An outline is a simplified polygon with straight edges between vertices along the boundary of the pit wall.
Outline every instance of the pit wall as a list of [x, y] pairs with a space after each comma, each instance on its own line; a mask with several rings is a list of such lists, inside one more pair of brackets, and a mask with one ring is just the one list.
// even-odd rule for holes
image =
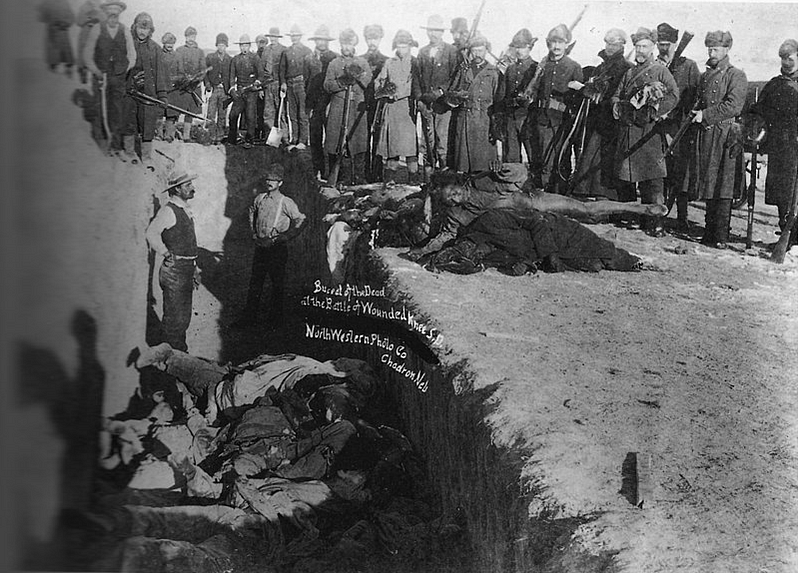
[[[491, 428], [486, 421], [492, 412], [492, 397], [498, 386], [490, 386], [475, 390], [473, 382], [474, 378], [464, 357], [456, 357], [444, 347], [434, 349], [442, 363], [434, 363], [409, 350], [406, 358], [398, 361], [417, 374], [413, 380], [400, 374], [387, 365], [387, 350], [373, 345], [329, 343], [325, 357], [350, 356], [366, 360], [387, 383], [390, 395], [395, 404], [400, 426], [424, 461], [426, 476], [434, 491], [443, 514], [451, 517], [463, 514], [471, 544], [478, 559], [473, 568], [474, 572], [526, 572], [539, 571], [580, 573], [613, 571], [612, 555], [596, 556], [584, 554], [576, 543], [571, 543], [574, 531], [594, 516], [577, 517], [561, 515], [538, 495], [536, 484], [524, 483], [521, 477], [523, 462], [533, 454], [516, 447], [497, 447], [493, 442]], [[409, 294], [392, 289], [391, 269], [387, 269], [377, 252], [368, 257], [368, 271], [362, 275], [375, 290], [383, 288], [389, 306], [404, 307], [414, 314], [414, 303]], [[416, 313], [421, 322], [434, 324], [430, 319]], [[538, 508], [535, 516], [529, 516], [529, 506]]]

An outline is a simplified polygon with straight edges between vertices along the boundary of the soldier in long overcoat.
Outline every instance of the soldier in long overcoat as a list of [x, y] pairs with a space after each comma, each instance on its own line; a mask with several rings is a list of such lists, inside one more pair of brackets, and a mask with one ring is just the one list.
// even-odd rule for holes
[[496, 67], [485, 60], [489, 42], [482, 35], [476, 34], [469, 42], [471, 59], [466, 67], [461, 67], [454, 88], [456, 94], [463, 99], [461, 105], [456, 108], [453, 149], [453, 164], [456, 171], [465, 172], [483, 171], [490, 169], [490, 163], [500, 160], [494, 145], [500, 134], [493, 132], [491, 116], [499, 83], [499, 75]]
[[384, 35], [383, 27], [378, 24], [368, 24], [363, 31], [364, 39], [367, 46], [367, 51], [361, 55], [369, 64], [372, 74], [371, 82], [366, 85], [365, 96], [365, 103], [367, 107], [368, 135], [368, 151], [366, 167], [366, 179], [371, 182], [382, 180], [382, 164], [371, 155], [374, 148], [372, 128], [377, 108], [377, 99], [375, 95], [375, 81], [388, 58], [379, 49], [380, 43]]
[[[206, 67], [205, 60], [205, 52], [197, 45], [197, 30], [190, 25], [185, 31], [185, 45], [178, 47], [175, 51], [178, 63], [178, 72], [184, 81], [195, 80], [196, 86], [193, 90], [184, 90], [184, 104], [182, 108], [198, 115], [202, 110], [202, 94], [201, 81]], [[185, 115], [183, 129], [183, 142], [190, 142], [192, 117]]]
[[[183, 107], [187, 95], [179, 90], [174, 88], [175, 83], [180, 79], [178, 57], [175, 51], [175, 46], [177, 39], [175, 35], [171, 32], [167, 32], [161, 37], [162, 49], [162, 59], [169, 80], [168, 103], [178, 107]], [[175, 139], [176, 129], [176, 124], [180, 114], [175, 109], [166, 109], [164, 114], [165, 118], [164, 124], [163, 135], [164, 141], [171, 142]]]
[[[331, 164], [335, 161], [341, 132], [344, 126], [346, 139], [343, 153], [350, 158], [351, 180], [357, 184], [365, 182], [365, 154], [367, 150], [367, 137], [368, 129], [364, 96], [364, 90], [371, 78], [371, 69], [365, 58], [355, 55], [355, 47], [358, 42], [358, 37], [354, 30], [348, 28], [341, 32], [339, 38], [341, 54], [330, 63], [325, 77], [324, 88], [331, 95], [331, 99], [326, 127], [325, 152], [330, 156]], [[349, 85], [350, 96], [347, 124], [343, 126], [347, 89]]]
[[741, 128], [735, 119], [742, 111], [747, 93], [748, 85], [745, 73], [731, 65], [727, 54], [732, 44], [732, 37], [729, 32], [717, 31], [707, 33], [705, 41], [709, 56], [706, 71], [702, 74], [698, 91], [698, 106], [691, 114], [697, 130], [695, 165], [699, 198], [706, 202], [705, 230], [702, 243], [719, 248], [725, 248], [728, 240], [733, 192], [737, 162], [736, 151], [741, 145]]
[[[678, 88], [672, 76], [666, 67], [654, 61], [653, 51], [657, 40], [657, 31], [640, 27], [631, 37], [635, 50], [635, 65], [626, 72], [612, 98], [612, 112], [619, 125], [619, 130], [615, 163], [617, 175], [622, 182], [638, 185], [642, 204], [664, 204], [663, 181], [666, 174], [665, 149], [662, 138], [655, 125], [658, 118], [670, 112], [678, 102]], [[641, 229], [655, 236], [664, 235], [662, 217], [642, 216]]]
[[[658, 37], [658, 56], [656, 61], [668, 67], [676, 82], [679, 92], [679, 102], [661, 123], [661, 130], [672, 139], [678, 132], [682, 123], [694, 106], [697, 98], [697, 88], [701, 77], [696, 62], [684, 56], [675, 57], [675, 47], [678, 40], [678, 30], [667, 23], [662, 23], [657, 27]], [[696, 199], [697, 190], [689, 167], [693, 146], [693, 137], [683, 137], [671, 155], [667, 157], [667, 177], [665, 181], [665, 193], [674, 197], [677, 210], [677, 227], [679, 231], [688, 231], [688, 201]]]
[[750, 111], [763, 119], [766, 129], [766, 138], [760, 150], [768, 155], [768, 165], [765, 194], [765, 204], [777, 205], [781, 232], [785, 232], [792, 201], [797, 186], [798, 164], [798, 41], [790, 39], [783, 42], [779, 50], [781, 61], [781, 73], [769, 81], [761, 93], [757, 102]]
[[590, 99], [590, 106], [586, 121], [586, 140], [575, 172], [573, 194], [581, 196], [597, 196], [619, 201], [636, 201], [636, 194], [630, 192], [630, 185], [620, 186], [614, 167], [618, 130], [612, 111], [611, 99], [624, 75], [632, 67], [632, 63], [625, 58], [625, 45], [628, 40], [624, 31], [615, 28], [608, 31], [604, 38], [605, 48], [597, 54], [603, 61], [594, 70], [580, 94]]
[[417, 74], [415, 73], [416, 61], [411, 55], [410, 48], [418, 45], [408, 31], [398, 29], [392, 45], [397, 54], [385, 62], [375, 81], [375, 97], [383, 100], [379, 131], [373, 136], [378, 138], [375, 155], [387, 161], [383, 177], [386, 182], [395, 180], [399, 165], [398, 158], [405, 157], [408, 170], [410, 183], [417, 183], [418, 165], [417, 155], [418, 151], [415, 119], [416, 107], [414, 95], [420, 91], [415, 85]]

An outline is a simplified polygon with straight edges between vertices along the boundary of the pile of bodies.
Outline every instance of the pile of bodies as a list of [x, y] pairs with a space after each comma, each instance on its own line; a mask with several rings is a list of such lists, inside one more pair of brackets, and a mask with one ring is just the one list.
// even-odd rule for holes
[[359, 266], [354, 262], [373, 246], [412, 247], [406, 256], [423, 264], [429, 269], [468, 274], [490, 267], [514, 276], [535, 272], [540, 269], [550, 272], [570, 270], [595, 272], [601, 270], [635, 271], [643, 267], [641, 259], [598, 236], [580, 222], [597, 222], [610, 216], [645, 217], [664, 214], [665, 208], [659, 205], [643, 205], [611, 201], [583, 202], [534, 188], [530, 177], [519, 164], [503, 164], [501, 169], [470, 176], [454, 173], [437, 174], [422, 188], [405, 185], [364, 185], [347, 188], [343, 192], [324, 187], [322, 191], [329, 200], [328, 261], [334, 281], [340, 282]]
[[138, 400], [148, 404], [145, 415], [132, 418], [122, 414], [104, 422], [102, 463], [106, 489], [96, 510], [81, 518], [92, 530], [97, 556], [91, 564], [97, 570], [148, 571], [246, 571], [270, 567], [277, 571], [345, 571], [388, 557], [429, 565], [457, 548], [464, 554], [463, 528], [437, 515], [421, 491], [424, 480], [408, 439], [386, 422], [395, 420], [386, 406], [385, 388], [367, 363], [347, 357], [325, 362], [294, 354], [264, 355], [236, 367], [225, 366], [183, 353], [164, 344], [141, 350], [135, 364], [144, 372], [173, 381], [172, 393], [161, 388]]

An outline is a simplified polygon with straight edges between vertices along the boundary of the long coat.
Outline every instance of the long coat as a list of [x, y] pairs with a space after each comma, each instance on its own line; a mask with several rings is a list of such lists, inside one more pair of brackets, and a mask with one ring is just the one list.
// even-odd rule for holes
[[695, 159], [698, 195], [700, 199], [730, 199], [733, 195], [733, 188], [736, 172], [736, 157], [731, 157], [731, 148], [741, 141], [741, 128], [735, 121], [735, 117], [741, 113], [746, 99], [748, 85], [746, 76], [744, 72], [732, 66], [726, 56], [718, 64], [716, 68], [706, 70], [702, 75], [698, 90], [699, 108], [703, 113], [703, 119], [697, 132]]
[[386, 158], [417, 156], [416, 124], [411, 113], [413, 108], [412, 91], [412, 82], [414, 82], [416, 63], [415, 59], [410, 55], [403, 59], [396, 57], [388, 59], [383, 66], [376, 79], [376, 92], [380, 92], [389, 81], [396, 86], [393, 98], [385, 103], [383, 120], [381, 125], [376, 154]]
[[367, 151], [368, 124], [363, 89], [371, 80], [371, 70], [367, 61], [360, 56], [347, 57], [339, 55], [329, 64], [324, 83], [324, 89], [331, 95], [331, 99], [326, 127], [325, 152], [329, 154], [336, 154], [344, 115], [346, 86], [339, 78], [343, 75], [345, 67], [354, 64], [358, 65], [362, 71], [358, 78], [358, 82], [351, 86], [351, 99], [346, 133], [351, 135], [347, 145], [351, 156]]
[[479, 65], [471, 64], [468, 68], [460, 70], [455, 86], [456, 91], [466, 91], [467, 99], [455, 112], [455, 139], [453, 145], [453, 166], [457, 171], [468, 172], [487, 170], [491, 161], [497, 158], [491, 128], [491, 116], [499, 82], [499, 74], [496, 67], [484, 61]]
[[[197, 46], [196, 42], [178, 47], [175, 51], [178, 64], [178, 72], [180, 76], [188, 79], [199, 74], [206, 68], [204, 51]], [[183, 92], [184, 108], [195, 113], [199, 113], [202, 107], [201, 88], [198, 83], [198, 87], [194, 90], [196, 97], [188, 92]]]
[[798, 80], [796, 71], [792, 76], [780, 75], [773, 78], [767, 83], [754, 106], [749, 110], [764, 119], [767, 132], [766, 138], [760, 150], [769, 155], [765, 195], [765, 204], [776, 205], [788, 203], [797, 184], [798, 162]]
[[[679, 93], [675, 80], [665, 66], [656, 63], [651, 59], [628, 70], [623, 77], [612, 99], [612, 105], [619, 102], [621, 111], [615, 162], [617, 177], [624, 181], [637, 182], [663, 178], [667, 175], [664, 153], [665, 149], [660, 131], [655, 129], [657, 117], [670, 112], [678, 102]], [[654, 110], [647, 104], [635, 113], [629, 101], [641, 89], [660, 81], [667, 90]]]

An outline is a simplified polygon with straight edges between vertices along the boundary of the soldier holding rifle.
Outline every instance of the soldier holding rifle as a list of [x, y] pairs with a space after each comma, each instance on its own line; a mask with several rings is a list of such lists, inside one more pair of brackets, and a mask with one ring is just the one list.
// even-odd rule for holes
[[233, 57], [230, 68], [229, 92], [233, 98], [229, 119], [229, 133], [227, 143], [233, 145], [237, 144], [239, 119], [242, 113], [245, 112], [246, 127], [245, 148], [251, 148], [255, 134], [258, 91], [261, 85], [260, 76], [260, 62], [256, 54], [250, 52], [251, 44], [249, 35], [243, 34], [239, 40], [240, 53]]

